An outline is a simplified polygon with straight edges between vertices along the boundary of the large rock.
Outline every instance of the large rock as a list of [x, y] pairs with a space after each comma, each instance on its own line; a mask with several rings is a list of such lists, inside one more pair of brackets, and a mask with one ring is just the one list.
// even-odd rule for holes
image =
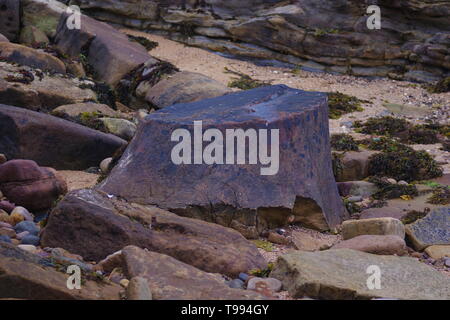
[[92, 190], [79, 190], [70, 193], [61, 201], [50, 215], [46, 228], [42, 232], [41, 243], [42, 247], [61, 247], [73, 253], [81, 255], [86, 259], [98, 261], [128, 245], [134, 245], [171, 256], [181, 261], [208, 272], [216, 272], [234, 276], [255, 268], [264, 268], [266, 263], [254, 245], [245, 239], [236, 231], [202, 221], [177, 216], [176, 214], [152, 207], [147, 207], [119, 200], [114, 197], [110, 199], [106, 194]]
[[24, 27], [28, 27], [32, 26], [38, 29], [44, 33], [49, 37], [54, 37], [55, 35], [57, 26], [59, 22], [60, 16], [67, 10], [67, 6], [60, 1], [50, 0], [21, 0], [22, 10], [22, 24]]
[[[450, 278], [442, 274], [431, 267], [412, 258], [376, 255], [348, 249], [333, 249], [319, 252], [295, 252], [280, 256], [270, 276], [282, 280], [284, 288], [288, 290], [291, 296], [295, 298], [307, 297], [321, 299], [360, 299], [383, 298], [413, 300], [435, 299], [440, 300], [450, 300]], [[370, 266], [378, 266], [381, 272], [380, 289], [369, 289], [368, 282], [372, 283], [369, 278], [375, 274], [371, 271]]]
[[44, 261], [39, 256], [27, 252], [12, 245], [0, 241], [0, 298], [30, 299], [33, 300], [52, 300], [56, 299], [71, 300], [106, 300], [119, 299], [120, 286], [110, 283], [102, 283], [95, 281], [84, 279], [85, 275], [82, 275], [82, 286], [80, 290], [69, 290], [67, 287], [67, 282], [69, 275], [59, 271], [49, 266], [43, 266]]
[[380, 152], [376, 151], [371, 151], [367, 150], [362, 152], [355, 151], [351, 151], [343, 153], [335, 153], [340, 155], [336, 158], [338, 169], [336, 173], [336, 181], [341, 182], [363, 180], [369, 176], [369, 162], [371, 156]]
[[396, 219], [400, 220], [403, 219], [407, 214], [409, 212], [395, 207], [383, 207], [381, 208], [371, 208], [363, 210], [360, 215], [360, 219], [384, 218], [387, 217]]
[[153, 105], [159, 108], [170, 106], [177, 103], [184, 103], [193, 102], [209, 98], [217, 97], [231, 92], [230, 89], [217, 81], [198, 73], [188, 72], [178, 72], [169, 76], [168, 76], [160, 81], [146, 92], [145, 99]]
[[0, 0], [0, 34], [2, 34], [12, 41], [17, 39], [19, 33], [20, 27], [20, 2], [16, 0]]
[[28, 160], [12, 160], [0, 165], [0, 190], [8, 200], [13, 202], [18, 205], [23, 206], [32, 211], [38, 211], [48, 209], [52, 207], [54, 203], [59, 197], [67, 192], [67, 185], [63, 178], [59, 176], [57, 172], [50, 168], [39, 167], [34, 161]]
[[60, 73], [64, 74], [67, 71], [63, 62], [57, 58], [47, 53], [28, 47], [17, 44], [5, 42], [0, 42], [0, 59], [6, 61], [46, 71]]
[[99, 164], [105, 158], [114, 154], [116, 150], [125, 145], [125, 141], [112, 135], [102, 133], [71, 122], [48, 115], [19, 108], [4, 105], [0, 105], [0, 153], [4, 153], [8, 159], [28, 159], [36, 161], [40, 166], [50, 166], [57, 169], [63, 169], [82, 170]]
[[[299, 91], [281, 85], [265, 87], [189, 104], [179, 104], [165, 108], [146, 117], [121, 160], [104, 183], [100, 185], [100, 190], [138, 203], [155, 204], [182, 215], [204, 219], [231, 227], [233, 219], [247, 227], [256, 227], [261, 231], [269, 227], [280, 226], [294, 221], [316, 229], [325, 230], [335, 226], [341, 222], [346, 213], [338, 193], [331, 166], [326, 95], [319, 93]], [[192, 134], [194, 121], [203, 121], [203, 130], [218, 129], [225, 137], [227, 129], [255, 129], [255, 136], [258, 129], [279, 130], [279, 167], [273, 160], [271, 169], [266, 165], [233, 164], [213, 165], [201, 164], [191, 165], [187, 164], [177, 165], [171, 159], [172, 149], [177, 143], [171, 141], [171, 135], [176, 129], [183, 128]], [[234, 164], [237, 150], [248, 155], [250, 149], [248, 143], [233, 150], [228, 159]], [[222, 149], [216, 153], [226, 159]], [[253, 152], [256, 157], [257, 148], [254, 144]], [[276, 146], [275, 140], [267, 146]], [[274, 148], [274, 161], [277, 154]]]
[[[87, 88], [89, 82], [76, 79], [67, 78], [62, 75], [52, 75], [40, 73], [35, 70], [30, 70], [23, 72], [24, 68], [4, 62], [0, 62], [0, 103], [11, 105], [37, 111], [40, 110], [45, 111], [49, 111], [61, 105], [79, 103], [87, 101], [97, 101], [97, 95], [91, 89]], [[8, 81], [11, 77], [14, 79]]]
[[[231, 1], [207, 0], [203, 1], [131, 0], [73, 0], [72, 3], [80, 5], [84, 11], [99, 19], [147, 31], [158, 32], [178, 41], [193, 45], [223, 52], [265, 59], [276, 59], [299, 65], [306, 69], [312, 68], [318, 70], [347, 73], [364, 76], [389, 76], [399, 77], [403, 73], [413, 70], [426, 71], [432, 81], [449, 73], [450, 65], [448, 58], [450, 50], [450, 26], [447, 21], [450, 11], [450, 1], [371, 1], [364, 3], [349, 0], [333, 1], [301, 0], [297, 1], [269, 0]], [[370, 15], [366, 12], [370, 4], [380, 5], [382, 15], [381, 30], [369, 30], [367, 24]], [[410, 24], [413, 15], [414, 25]]]
[[416, 250], [422, 251], [429, 246], [436, 245], [450, 245], [450, 207], [443, 207], [445, 208], [436, 209], [431, 212], [425, 217], [411, 224], [406, 225], [406, 233]]
[[351, 239], [342, 241], [331, 248], [336, 249], [342, 249], [346, 248], [374, 254], [385, 255], [403, 255], [407, 253], [406, 246], [404, 239], [394, 235], [361, 235]]
[[405, 235], [405, 228], [402, 222], [396, 219], [392, 218], [371, 218], [373, 219], [353, 220], [349, 220], [345, 221], [342, 225], [342, 235], [344, 240], [350, 239], [362, 235], [392, 235], [397, 236], [404, 239]]
[[224, 279], [218, 274], [207, 273], [164, 254], [144, 250], [134, 246], [128, 246], [122, 250], [124, 268], [129, 278], [138, 277], [142, 277], [148, 280], [152, 294], [154, 300], [240, 300], [263, 299], [260, 295], [251, 291], [229, 288], [225, 283]]
[[60, 19], [55, 38], [56, 47], [62, 52], [74, 58], [79, 57], [81, 53], [86, 55], [87, 61], [96, 73], [97, 78], [113, 86], [117, 85], [120, 80], [126, 75], [147, 61], [151, 58], [143, 46], [135, 42], [129, 41], [127, 36], [106, 24], [95, 20], [83, 15], [81, 17], [81, 29], [70, 30], [67, 21], [69, 14], [63, 14]]

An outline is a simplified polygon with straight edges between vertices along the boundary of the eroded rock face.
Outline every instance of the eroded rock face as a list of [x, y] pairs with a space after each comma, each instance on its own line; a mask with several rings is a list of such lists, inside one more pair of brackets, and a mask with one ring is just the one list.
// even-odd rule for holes
[[56, 169], [77, 170], [82, 170], [98, 165], [103, 159], [114, 154], [116, 150], [125, 145], [125, 141], [112, 135], [102, 133], [74, 123], [45, 114], [19, 108], [4, 105], [0, 105], [0, 153], [4, 153], [8, 159], [28, 159], [36, 161], [40, 166], [49, 166]]
[[251, 291], [229, 288], [225, 283], [224, 279], [219, 275], [205, 272], [166, 255], [144, 250], [134, 246], [128, 246], [122, 250], [122, 257], [124, 264], [124, 268], [129, 278], [140, 277], [147, 279], [152, 293], [153, 299], [158, 300], [244, 300], [263, 299], [260, 295]]
[[56, 171], [51, 168], [47, 168], [39, 167], [34, 161], [28, 160], [12, 160], [0, 165], [0, 190], [8, 199], [18, 205], [23, 206], [32, 211], [36, 211], [49, 209], [59, 197], [67, 192], [67, 186], [64, 180]]
[[[376, 255], [349, 249], [333, 249], [319, 252], [295, 252], [279, 257], [271, 276], [281, 280], [284, 288], [288, 290], [292, 297], [299, 298], [305, 296], [320, 299], [364, 299], [379, 298], [423, 300], [450, 300], [450, 279], [431, 267], [412, 258], [381, 255]], [[381, 289], [370, 290], [367, 284], [369, 276], [367, 272], [369, 266], [378, 266], [381, 271]]]
[[[135, 137], [108, 179], [98, 189], [137, 203], [155, 204], [181, 215], [198, 218], [228, 226], [232, 226], [234, 220], [256, 232], [272, 227], [281, 226], [294, 220], [306, 226], [324, 230], [339, 224], [346, 213], [339, 196], [331, 167], [326, 98], [324, 94], [294, 90], [282, 85], [265, 87], [188, 104], [178, 104], [153, 113], [142, 122]], [[186, 164], [176, 165], [172, 160], [172, 149], [178, 142], [171, 142], [171, 136], [175, 129], [183, 128], [192, 133], [194, 122], [201, 119], [204, 131], [210, 128], [219, 130], [225, 138], [227, 129], [271, 129], [279, 130], [279, 169], [274, 175], [262, 175], [263, 165], [248, 165], [249, 143], [241, 148], [246, 154], [247, 164], [224, 164], [208, 165], [204, 163], [192, 165]], [[234, 159], [238, 146], [229, 156]], [[273, 148], [269, 142], [268, 149]]]
[[247, 272], [252, 269], [265, 267], [266, 262], [252, 243], [246, 240], [236, 231], [202, 221], [181, 217], [173, 213], [162, 210], [155, 207], [147, 207], [118, 200], [114, 198], [109, 198], [106, 194], [92, 190], [78, 190], [70, 193], [62, 200], [50, 215], [46, 228], [42, 232], [41, 243], [43, 247], [60, 247], [82, 256], [86, 259], [98, 261], [128, 245], [133, 245], [171, 256], [178, 260], [208, 272], [215, 272], [235, 276], [242, 272]]
[[0, 33], [2, 34], [11, 41], [15, 40], [18, 36], [20, 28], [20, 2], [16, 0], [0, 0]]
[[[305, 68], [365, 76], [391, 76], [396, 78], [408, 75], [408, 71], [421, 70], [430, 79], [444, 76], [450, 72], [450, 63], [448, 59], [450, 47], [450, 26], [448, 22], [450, 14], [450, 1], [377, 1], [382, 13], [381, 30], [368, 30], [367, 20], [370, 15], [366, 13], [369, 4], [355, 0], [331, 1], [304, 0], [287, 3], [281, 0], [226, 1], [222, 0], [191, 1], [143, 0], [77, 0], [73, 3], [78, 4], [87, 12], [98, 19], [163, 34], [175, 40], [214, 50], [266, 59], [276, 59], [301, 65]], [[228, 40], [240, 41], [235, 44]], [[414, 28], [410, 23], [414, 19]]]

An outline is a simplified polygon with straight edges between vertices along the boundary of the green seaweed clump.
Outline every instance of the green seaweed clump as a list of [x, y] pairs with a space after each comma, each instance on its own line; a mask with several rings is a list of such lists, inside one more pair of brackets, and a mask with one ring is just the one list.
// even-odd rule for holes
[[362, 144], [369, 149], [372, 150], [387, 152], [394, 152], [402, 150], [410, 149], [411, 148], [401, 143], [396, 140], [386, 137], [377, 137], [379, 138], [365, 139], [358, 142]]
[[234, 71], [231, 70], [226, 67], [225, 68], [225, 73], [236, 75], [237, 77], [232, 78], [232, 80], [228, 83], [228, 87], [233, 88], [238, 88], [243, 90], [247, 90], [254, 89], [259, 87], [271, 85], [271, 83], [269, 82], [262, 81], [251, 78], [250, 76], [240, 72]]
[[385, 200], [399, 198], [403, 196], [407, 196], [408, 198], [412, 198], [418, 196], [418, 191], [415, 185], [410, 184], [406, 185], [396, 184], [392, 184], [378, 177], [372, 177], [369, 181], [375, 184], [379, 189], [376, 193], [372, 195], [372, 198], [378, 200]]
[[150, 51], [155, 48], [158, 47], [159, 43], [154, 41], [152, 41], [144, 37], [140, 36], [127, 35], [130, 40], [138, 43], [145, 47], [148, 50], [146, 51]]
[[404, 148], [406, 149], [393, 152], [388, 152], [372, 155], [369, 160], [369, 174], [375, 176], [387, 176], [397, 180], [416, 181], [425, 180], [442, 176], [442, 169], [432, 157], [425, 151], [416, 151], [411, 148]]
[[333, 134], [331, 137], [331, 145], [332, 149], [339, 151], [357, 151], [359, 150], [357, 142], [355, 141], [353, 137], [347, 134]]
[[408, 132], [407, 142], [409, 143], [416, 144], [434, 144], [439, 142], [437, 135], [435, 130], [425, 127], [427, 126], [421, 125], [416, 125], [409, 129]]
[[448, 186], [439, 186], [434, 189], [432, 195], [428, 200], [427, 203], [438, 205], [446, 205], [450, 204], [450, 187]]
[[360, 100], [356, 97], [347, 95], [339, 92], [329, 92], [328, 95], [329, 117], [331, 119], [339, 119], [342, 115], [358, 111], [363, 111], [363, 108], [361, 106], [362, 102], [367, 103], [367, 101]]
[[404, 224], [409, 224], [413, 223], [418, 220], [423, 218], [429, 213], [429, 209], [428, 211], [422, 211], [410, 210], [401, 220], [401, 222]]
[[264, 250], [268, 252], [272, 252], [274, 249], [274, 247], [272, 243], [268, 241], [262, 240], [252, 240], [253, 243], [259, 248]]
[[262, 277], [260, 278], [268, 277], [273, 269], [274, 265], [274, 263], [268, 263], [268, 264], [267, 268], [263, 269], [254, 269], [249, 271], [249, 274], [256, 277]]
[[357, 120], [354, 124], [354, 127], [359, 129], [358, 131], [365, 134], [385, 135], [390, 136], [394, 136], [400, 132], [406, 131], [409, 127], [409, 122], [403, 119], [395, 118], [391, 116], [385, 116], [380, 118], [369, 118], [364, 124]]
[[426, 86], [426, 89], [431, 93], [442, 93], [449, 92], [450, 90], [450, 77], [446, 77], [435, 84], [434, 85]]

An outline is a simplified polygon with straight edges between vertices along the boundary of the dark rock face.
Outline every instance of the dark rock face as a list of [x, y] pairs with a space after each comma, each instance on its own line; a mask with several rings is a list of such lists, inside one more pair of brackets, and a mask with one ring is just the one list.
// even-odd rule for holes
[[217, 272], [233, 276], [252, 269], [266, 267], [266, 262], [252, 243], [246, 240], [236, 231], [198, 220], [181, 217], [169, 212], [153, 207], [147, 207], [122, 201], [109, 197], [103, 193], [92, 190], [79, 190], [70, 193], [61, 201], [50, 215], [46, 228], [42, 232], [41, 243], [42, 247], [61, 247], [73, 253], [81, 255], [86, 259], [98, 261], [128, 245], [133, 245], [170, 256], [207, 272]]
[[28, 160], [12, 160], [0, 165], [0, 190], [8, 199], [16, 204], [27, 208], [32, 211], [44, 210], [50, 208], [59, 196], [67, 193], [67, 186], [64, 180], [58, 175], [56, 171], [51, 168], [47, 168], [39, 167], [34, 161]]
[[102, 160], [113, 155], [115, 151], [127, 143], [123, 140], [112, 135], [106, 134], [48, 115], [24, 109], [4, 105], [0, 105], [0, 153], [4, 153], [8, 159], [28, 159], [36, 161], [40, 166], [49, 166], [56, 169], [77, 170], [83, 170], [93, 166], [98, 166]]
[[80, 54], [86, 54], [89, 63], [95, 71], [98, 79], [114, 86], [127, 74], [151, 58], [144, 47], [134, 42], [129, 41], [126, 35], [116, 30], [112, 27], [104, 23], [95, 20], [83, 15], [81, 17], [81, 30], [70, 30], [67, 25], [68, 14], [62, 14], [55, 37], [56, 46], [60, 51], [72, 57], [79, 57]]
[[[450, 51], [450, 1], [392, 1], [384, 0], [375, 2], [381, 9], [381, 30], [369, 30], [367, 26], [367, 9], [370, 3], [357, 0], [327, 1], [309, 0], [292, 1], [272, 0], [233, 1], [215, 0], [195, 1], [139, 0], [76, 0], [75, 3], [80, 5], [86, 12], [99, 19], [154, 32], [159, 32], [175, 40], [210, 49], [259, 58], [280, 60], [300, 65], [313, 65], [314, 69], [365, 76], [389, 76], [396, 78], [408, 77], [408, 71], [421, 70], [427, 76], [422, 78], [434, 79], [450, 74], [450, 63], [448, 59]], [[236, 45], [228, 40], [239, 41]]]
[[122, 256], [124, 267], [129, 278], [137, 277], [138, 276], [147, 279], [154, 299], [157, 300], [243, 300], [262, 299], [263, 297], [253, 291], [232, 289], [225, 284], [224, 280], [220, 275], [207, 273], [196, 268], [181, 262], [169, 256], [153, 252], [149, 252], [134, 246], [128, 246], [122, 250]]
[[[142, 123], [134, 139], [109, 177], [98, 189], [134, 202], [157, 205], [182, 215], [198, 218], [239, 229], [235, 224], [256, 234], [269, 227], [279, 226], [294, 221], [301, 222], [305, 225], [322, 230], [339, 224], [346, 214], [338, 193], [331, 166], [326, 95], [321, 93], [304, 92], [281, 85], [260, 88], [193, 103], [170, 106], [150, 115]], [[266, 140], [274, 139], [273, 130], [279, 130], [279, 169], [272, 175], [261, 175], [266, 165], [250, 165], [248, 157], [250, 148], [248, 142], [243, 148], [235, 147], [230, 156], [235, 159], [236, 153], [245, 151], [245, 164], [187, 164], [175, 165], [171, 158], [172, 149], [177, 143], [170, 140], [175, 129], [184, 128], [192, 133], [194, 119], [203, 121], [203, 130], [218, 129], [223, 135], [223, 147], [225, 151], [226, 129], [256, 129], [269, 129]], [[266, 146], [269, 152], [276, 145], [274, 140]], [[204, 142], [203, 147], [210, 143]]]
[[10, 40], [15, 40], [18, 36], [20, 28], [20, 1], [14, 0], [0, 0], [0, 34], [2, 34]]

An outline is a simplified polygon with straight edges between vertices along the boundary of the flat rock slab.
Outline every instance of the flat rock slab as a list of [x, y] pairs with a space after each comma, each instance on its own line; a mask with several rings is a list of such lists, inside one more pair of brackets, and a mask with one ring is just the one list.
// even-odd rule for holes
[[134, 246], [128, 246], [122, 250], [122, 254], [126, 273], [129, 278], [138, 277], [142, 277], [148, 280], [153, 299], [156, 300], [247, 300], [262, 299], [263, 297], [254, 292], [243, 290], [230, 288], [225, 284], [225, 280], [219, 275], [205, 272], [166, 255], [144, 250]]
[[346, 240], [362, 235], [394, 235], [404, 239], [405, 235], [405, 228], [403, 224], [399, 219], [389, 218], [377, 218], [358, 220], [349, 220], [345, 221], [342, 225], [342, 236], [344, 240]]
[[406, 233], [416, 250], [422, 251], [429, 246], [436, 245], [450, 245], [450, 207], [444, 207], [446, 208], [435, 209], [423, 218], [411, 224], [406, 225]]
[[[258, 226], [260, 231], [268, 227], [284, 225], [294, 216], [295, 221], [316, 229], [327, 229], [340, 223], [346, 214], [332, 173], [328, 126], [327, 101], [325, 94], [291, 89], [281, 84], [227, 95], [194, 103], [180, 104], [165, 108], [146, 117], [141, 124], [135, 137], [123, 155], [122, 159], [99, 189], [137, 203], [154, 204], [182, 215], [199, 218], [229, 226], [233, 220], [250, 227]], [[179, 142], [171, 142], [171, 135], [177, 129], [185, 129], [193, 136], [194, 121], [202, 121], [203, 130], [218, 129], [225, 139], [227, 129], [254, 129], [256, 133], [261, 129], [269, 129], [267, 149], [271, 149], [271, 129], [279, 130], [279, 170], [272, 175], [262, 175], [261, 169], [268, 167], [259, 163], [250, 165], [248, 159], [249, 147], [248, 143], [239, 150], [245, 151], [246, 164], [175, 164], [171, 158], [172, 150]], [[238, 147], [230, 156], [235, 158]]]
[[[360, 299], [383, 298], [413, 300], [450, 300], [450, 278], [442, 274], [431, 267], [412, 258], [406, 257], [386, 256], [376, 255], [348, 249], [333, 249], [325, 251], [311, 253], [307, 252], [296, 252], [281, 256], [278, 260], [271, 276], [281, 280], [285, 289], [295, 298], [307, 297], [321, 299]], [[370, 290], [367, 284], [369, 278], [374, 272], [367, 273], [369, 266], [379, 266], [381, 273], [381, 288]]]
[[392, 218], [400, 220], [406, 216], [407, 214], [409, 212], [395, 207], [383, 207], [381, 208], [372, 208], [361, 211], [360, 218], [360, 220], [364, 219], [381, 218]]
[[104, 159], [113, 155], [115, 151], [126, 144], [124, 140], [112, 135], [103, 133], [59, 118], [25, 109], [8, 106], [0, 104], [0, 153], [4, 153], [8, 159], [28, 159], [36, 161], [40, 166], [48, 166], [58, 169], [81, 170], [98, 165]]
[[248, 241], [236, 231], [217, 225], [198, 220], [181, 217], [173, 213], [156, 208], [129, 203], [112, 198], [103, 193], [85, 189], [71, 192], [63, 199], [51, 213], [46, 228], [42, 231], [41, 243], [42, 247], [61, 247], [73, 253], [81, 255], [86, 260], [92, 260], [99, 261], [111, 254], [120, 250], [127, 245], [133, 245], [171, 256], [183, 262], [208, 272], [215, 272], [235, 276], [242, 272], [247, 272], [252, 269], [266, 267], [266, 262], [259, 252], [254, 244]]
[[42, 259], [37, 255], [25, 251], [15, 246], [0, 242], [0, 298], [9, 298], [39, 300], [50, 300], [57, 299], [70, 300], [74, 299], [79, 300], [118, 300], [121, 287], [111, 283], [101, 283], [89, 280], [83, 281], [81, 290], [68, 290], [67, 285], [68, 275], [53, 268], [42, 264]]
[[404, 239], [394, 235], [361, 235], [351, 239], [342, 241], [331, 248], [336, 249], [342, 249], [346, 248], [374, 254], [385, 255], [397, 255], [401, 256], [407, 253], [406, 245]]

